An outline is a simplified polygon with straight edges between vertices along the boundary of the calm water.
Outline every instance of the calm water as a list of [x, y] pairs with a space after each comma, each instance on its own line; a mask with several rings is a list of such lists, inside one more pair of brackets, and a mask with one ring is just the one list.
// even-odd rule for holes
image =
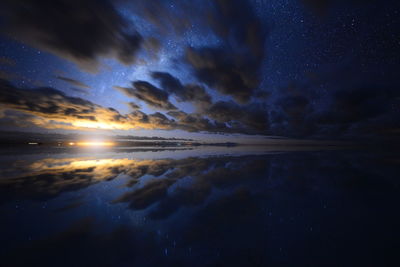
[[304, 148], [279, 150], [268, 148], [236, 147], [230, 148], [203, 147], [192, 150], [122, 149], [112, 151], [39, 149], [24, 151], [3, 151], [0, 156], [1, 264], [7, 266], [398, 266], [400, 241], [399, 190], [400, 157], [392, 153], [373, 153], [369, 151], [346, 151], [342, 150], [318, 151]]

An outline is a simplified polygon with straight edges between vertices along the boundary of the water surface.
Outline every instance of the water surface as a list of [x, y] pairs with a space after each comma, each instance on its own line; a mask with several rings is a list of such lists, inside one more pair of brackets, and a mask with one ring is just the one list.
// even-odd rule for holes
[[127, 148], [97, 150], [85, 149], [36, 149], [0, 153], [0, 201], [2, 246], [0, 250], [3, 266], [390, 266], [396, 262], [399, 245], [399, 188], [400, 158], [394, 153], [380, 153], [329, 148], [301, 147], [286, 148], [278, 147], [200, 147], [192, 149]]

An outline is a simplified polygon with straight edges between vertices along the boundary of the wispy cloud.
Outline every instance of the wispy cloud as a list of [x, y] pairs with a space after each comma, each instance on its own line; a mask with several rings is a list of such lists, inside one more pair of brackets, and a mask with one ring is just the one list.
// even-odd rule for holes
[[62, 76], [56, 76], [57, 79], [64, 81], [70, 84], [70, 85], [86, 89], [90, 89], [90, 86], [89, 86], [82, 82], [74, 79]]

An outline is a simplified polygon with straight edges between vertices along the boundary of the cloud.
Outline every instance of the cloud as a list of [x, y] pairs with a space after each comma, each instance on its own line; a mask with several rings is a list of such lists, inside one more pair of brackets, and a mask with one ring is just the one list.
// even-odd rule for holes
[[269, 119], [267, 110], [264, 109], [254, 104], [243, 106], [237, 104], [233, 102], [219, 101], [210, 106], [205, 112], [209, 117], [219, 122], [230, 122], [234, 128], [237, 122], [242, 125], [235, 127], [241, 127], [250, 133], [267, 133], [269, 128]]
[[160, 82], [162, 88], [170, 94], [175, 95], [178, 101], [183, 102], [193, 102], [196, 106], [201, 107], [209, 106], [212, 101], [211, 96], [207, 92], [204, 87], [199, 85], [193, 84], [182, 85], [179, 79], [166, 72], [152, 72], [152, 77]]
[[316, 125], [311, 122], [311, 118], [314, 111], [312, 106], [308, 97], [301, 95], [294, 95], [290, 94], [288, 95], [282, 94], [282, 96], [277, 98], [275, 102], [274, 108], [271, 114], [271, 130], [278, 135], [283, 135], [287, 136], [289, 132], [293, 136], [297, 136], [302, 137], [314, 134]]
[[[53, 88], [22, 89], [14, 86], [6, 81], [0, 81], [0, 97], [1, 111], [13, 111], [13, 116], [19, 120], [19, 124], [28, 126], [35, 125], [42, 128], [53, 129], [72, 129], [76, 130], [95, 129], [118, 129], [122, 130], [135, 129], [163, 129], [168, 130], [179, 129], [194, 132], [237, 133], [260, 133], [264, 129], [258, 125], [264, 123], [255, 111], [250, 108], [244, 113], [240, 114], [240, 107], [234, 104], [218, 103], [209, 108], [207, 115], [216, 121], [210, 119], [199, 113], [188, 114], [178, 110], [170, 103], [164, 101], [169, 99], [167, 93], [145, 82], [134, 82], [135, 88], [125, 88], [126, 94], [138, 96], [154, 106], [161, 107], [169, 110], [169, 115], [176, 119], [171, 119], [162, 113], [158, 112], [147, 114], [137, 109], [127, 114], [122, 114], [112, 108], [107, 108], [81, 98], [67, 96], [62, 92]], [[6, 119], [9, 113], [2, 113]], [[238, 120], [239, 124], [233, 122]]]
[[373, 86], [369, 85], [364, 87], [357, 87], [351, 90], [337, 90], [332, 94], [330, 104], [324, 109], [318, 112], [315, 116], [315, 120], [321, 128], [327, 127], [328, 129], [335, 128], [332, 132], [337, 131], [344, 135], [383, 135], [385, 131], [390, 130], [400, 129], [400, 123], [398, 119], [398, 115], [396, 109], [400, 108], [400, 94], [398, 90], [392, 87], [380, 86]]
[[[108, 181], [112, 180], [122, 173], [127, 174], [130, 178], [127, 185], [136, 183], [142, 176], [146, 175], [160, 176], [168, 170], [174, 168], [172, 160], [139, 160], [123, 158], [113, 159], [99, 159], [87, 157], [81, 158], [69, 158], [55, 159], [47, 158], [31, 162], [18, 163], [10, 168], [4, 168], [0, 173], [5, 177], [9, 177], [0, 181], [1, 200], [7, 200], [20, 198], [29, 199], [49, 199], [58, 196], [62, 193], [82, 189], [100, 182]], [[24, 189], [21, 190], [20, 184], [24, 184]]]
[[[182, 206], [192, 206], [201, 205], [209, 196], [212, 192], [212, 187], [225, 188], [243, 183], [243, 179], [249, 180], [248, 173], [264, 173], [267, 169], [266, 160], [256, 160], [250, 157], [230, 157], [212, 158], [189, 158], [178, 160], [169, 160], [166, 165], [158, 164], [154, 164], [150, 165], [154, 170], [154, 166], [161, 166], [161, 172], [155, 174], [164, 175], [146, 183], [141, 187], [133, 189], [114, 200], [113, 203], [119, 203], [124, 202], [129, 204], [129, 208], [134, 209], [145, 209], [157, 203], [155, 207], [151, 208], [149, 216], [153, 219], [163, 219], [174, 213]], [[192, 181], [184, 187], [175, 184], [186, 177], [191, 177]], [[226, 164], [235, 165], [232, 169], [226, 168]]]
[[214, 2], [214, 6], [213, 10], [209, 15], [209, 23], [212, 29], [221, 39], [222, 45], [215, 47], [204, 46], [195, 48], [191, 47], [187, 49], [186, 56], [187, 62], [192, 66], [194, 74], [198, 80], [223, 94], [232, 96], [237, 101], [241, 103], [247, 103], [258, 90], [259, 80], [258, 76], [264, 55], [265, 37], [265, 32], [260, 21], [257, 16], [253, 11], [248, 1], [235, 1], [219, 0]]
[[19, 1], [7, 0], [2, 2], [2, 9], [0, 13], [4, 21], [4, 31], [12, 37], [76, 63], [85, 70], [96, 71], [101, 57], [114, 57], [124, 64], [132, 64], [135, 60], [135, 55], [142, 43], [142, 36], [136, 32], [128, 33], [128, 24], [109, 1], [105, 0], [98, 1], [94, 0], [71, 1], [67, 0], [38, 1], [30, 0]]
[[139, 110], [141, 107], [136, 103], [132, 102], [128, 102], [127, 105], [133, 110]]
[[[187, 114], [181, 111], [174, 111], [168, 112], [168, 115], [178, 119], [179, 123], [185, 126], [187, 131], [197, 131], [197, 129], [205, 129], [206, 131], [223, 132], [261, 133], [266, 133], [269, 123], [267, 111], [255, 105], [249, 105], [243, 106], [237, 104], [232, 101], [228, 102], [220, 101], [216, 103], [212, 103], [211, 98], [202, 86], [190, 84], [183, 86], [179, 79], [168, 73], [162, 72], [153, 72], [152, 77], [160, 82], [161, 87], [170, 94], [177, 96], [178, 100], [187, 102], [192, 100], [198, 108], [198, 113]], [[214, 120], [214, 122], [200, 114], [203, 114]]]
[[218, 48], [188, 48], [186, 56], [188, 61], [194, 69], [194, 74], [199, 81], [203, 82], [212, 89], [214, 89], [223, 94], [233, 96], [234, 99], [240, 103], [244, 103], [249, 102], [251, 97], [255, 91], [258, 84], [257, 78], [256, 76], [257, 70], [255, 70], [253, 65], [243, 61], [242, 62], [236, 61], [233, 57], [233, 52]]
[[390, 136], [389, 132], [395, 133], [396, 129], [400, 129], [400, 125], [396, 110], [400, 105], [400, 93], [393, 86], [375, 85], [371, 82], [368, 86], [354, 85], [345, 87], [341, 86], [336, 90], [333, 88], [322, 96], [316, 96], [314, 90], [314, 85], [310, 85], [305, 88], [297, 88], [293, 90], [297, 93], [283, 93], [271, 105], [270, 120], [271, 118], [271, 132], [280, 135], [295, 137], [346, 138], [379, 137]]
[[246, 129], [228, 127], [224, 122], [216, 122], [209, 119], [200, 114], [195, 113], [189, 114], [182, 112], [169, 112], [168, 114], [174, 117], [178, 118], [178, 122], [181, 129], [191, 132], [198, 132], [202, 131], [206, 132], [227, 133], [232, 133], [236, 132], [237, 133], [241, 132], [244, 133]]
[[[166, 176], [171, 179], [181, 179], [185, 177], [192, 177], [192, 181], [189, 186], [182, 187], [176, 186], [174, 190], [170, 190], [171, 193], [165, 196], [159, 201], [159, 205], [150, 212], [150, 218], [155, 219], [164, 219], [174, 213], [182, 206], [194, 206], [201, 205], [212, 193], [212, 188], [215, 187], [221, 189], [242, 184], [244, 179], [249, 180], [248, 173], [264, 173], [267, 169], [267, 160], [254, 160], [254, 158], [248, 157], [233, 158], [229, 157], [224, 157], [220, 158], [190, 158], [183, 160], [177, 161], [176, 170]], [[227, 165], [236, 166], [231, 169], [225, 167]]]
[[156, 112], [152, 114], [147, 114], [139, 110], [137, 106], [132, 106], [133, 111], [124, 115], [112, 108], [103, 107], [85, 99], [68, 96], [57, 89], [44, 87], [32, 89], [24, 89], [16, 87], [3, 79], [0, 83], [1, 126], [36, 126], [48, 129], [70, 129], [77, 130], [100, 129], [117, 129], [121, 130], [136, 129], [157, 129], [172, 130], [177, 129], [194, 132], [229, 133], [280, 135], [292, 137], [322, 137], [336, 138], [360, 136], [392, 136], [399, 132], [400, 127], [396, 111], [400, 105], [400, 96], [398, 90], [390, 86], [380, 86], [352, 87], [330, 91], [323, 97], [319, 98], [315, 96], [312, 85], [288, 91], [283, 90], [267, 104], [254, 104], [241, 105], [231, 101], [219, 101], [203, 107], [198, 112], [190, 113], [179, 110], [168, 101], [168, 93], [145, 82], [134, 82], [135, 87], [122, 89], [128, 94], [143, 99], [154, 106], [163, 108], [167, 113]]
[[258, 57], [257, 61], [261, 61], [264, 53], [265, 30], [258, 16], [257, 16], [249, 2], [245, 0], [232, 1], [228, 0], [215, 0], [215, 12], [210, 19], [215, 32], [226, 40], [229, 38], [233, 38], [233, 42], [249, 49], [250, 55], [255, 58]]
[[157, 80], [160, 81], [161, 87], [166, 91], [170, 93], [178, 95], [182, 95], [182, 94], [184, 90], [183, 86], [179, 80], [175, 77], [168, 73], [164, 72], [152, 72], [152, 77]]
[[[245, 0], [238, 0], [234, 1], [220, 0], [203, 2], [195, 1], [174, 3], [174, 8], [170, 8], [165, 2], [157, 0], [135, 3], [135, 11], [143, 15], [163, 36], [172, 35], [175, 39], [189, 28], [193, 29], [201, 35], [217, 36], [219, 45], [215, 46], [206, 45], [187, 48], [184, 61], [189, 64], [194, 75], [197, 80], [220, 93], [231, 96], [240, 103], [247, 103], [253, 96], [257, 96], [260, 68], [263, 60], [266, 34], [262, 24], [249, 2]], [[186, 94], [193, 90], [195, 95], [202, 97], [206, 105], [209, 101], [207, 94], [199, 87], [192, 87], [188, 90], [183, 90], [186, 86], [168, 73], [156, 72], [151, 75], [163, 84], [163, 88], [176, 95], [178, 100], [183, 99], [190, 101], [194, 97]]]
[[145, 81], [136, 81], [132, 83], [133, 88], [129, 88], [116, 86], [114, 88], [125, 94], [125, 95], [129, 97], [133, 97], [146, 103], [151, 107], [156, 108], [167, 110], [174, 110], [178, 109], [169, 101], [169, 94], [166, 92]]
[[66, 77], [60, 76], [56, 76], [57, 79], [64, 81], [70, 84], [70, 85], [86, 89], [90, 89], [91, 88], [87, 85], [77, 80]]
[[[29, 123], [43, 128], [52, 129], [60, 128], [61, 129], [119, 129], [123, 130], [144, 128], [147, 129], [173, 129], [177, 127], [174, 122], [163, 116], [158, 113], [151, 114], [147, 114], [137, 111], [123, 115], [113, 108], [106, 108], [81, 98], [67, 96], [61, 91], [51, 88], [22, 89], [15, 87], [6, 81], [0, 81], [0, 102], [2, 110], [11, 110], [30, 115], [25, 123]], [[25, 118], [21, 115], [21, 119]]]
[[159, 180], [153, 180], [148, 183], [142, 188], [136, 190], [132, 192], [126, 193], [118, 199], [114, 201], [114, 203], [125, 202], [130, 202], [130, 207], [136, 209], [143, 209], [160, 200], [166, 196], [168, 188], [172, 185], [175, 181], [171, 179], [161, 179]]
[[390, 103], [388, 98], [392, 97], [397, 98], [400, 94], [392, 90], [383, 89], [378, 90], [377, 88], [369, 87], [364, 88], [359, 88], [352, 90], [339, 90], [334, 93], [332, 97], [332, 100], [328, 108], [320, 118], [319, 117], [321, 123], [336, 123], [343, 124], [357, 122], [378, 116], [391, 110], [384, 104]]

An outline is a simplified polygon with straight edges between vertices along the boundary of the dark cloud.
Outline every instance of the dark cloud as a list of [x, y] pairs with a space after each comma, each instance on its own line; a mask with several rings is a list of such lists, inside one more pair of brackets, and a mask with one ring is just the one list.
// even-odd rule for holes
[[269, 124], [268, 111], [259, 106], [255, 105], [250, 105], [242, 106], [237, 104], [233, 102], [219, 101], [210, 106], [205, 112], [209, 117], [219, 122], [226, 122], [230, 123], [233, 127], [237, 124], [241, 124], [241, 127], [245, 129], [250, 133], [267, 133], [269, 128]]
[[[231, 1], [220, 0], [205, 2], [177, 2], [172, 9], [164, 1], [146, 1], [138, 3], [135, 7], [136, 12], [142, 14], [164, 35], [181, 34], [190, 27], [201, 33], [216, 34], [222, 43], [217, 47], [208, 46], [188, 48], [186, 54], [186, 61], [193, 67], [193, 71], [198, 80], [223, 94], [233, 96], [235, 100], [243, 103], [248, 102], [258, 89], [259, 82], [258, 73], [264, 56], [265, 32], [259, 19], [249, 2], [245, 0]], [[192, 101], [193, 95], [202, 98], [205, 104], [209, 102], [209, 98], [203, 89], [194, 85], [183, 90], [187, 86], [182, 84], [176, 78], [166, 73], [155, 72], [152, 77], [161, 82], [167, 90], [176, 94], [178, 100], [187, 101]]]
[[247, 1], [234, 1], [220, 0], [215, 2], [213, 10], [210, 14], [209, 22], [213, 30], [223, 41], [223, 45], [216, 47], [187, 48], [186, 59], [193, 68], [195, 76], [210, 87], [217, 90], [221, 93], [226, 95], [230, 95], [237, 101], [241, 103], [247, 103], [258, 90], [259, 81], [258, 77], [262, 61], [264, 57], [265, 36], [265, 32], [260, 21], [250, 5]]
[[193, 114], [173, 113], [168, 114], [172, 116], [177, 116], [179, 125], [183, 129], [187, 131], [193, 132], [197, 132], [201, 131], [205, 132], [228, 133], [246, 133], [246, 129], [235, 127], [231, 127], [223, 122], [212, 121], [202, 115], [194, 113]]
[[400, 129], [400, 122], [398, 112], [400, 105], [400, 91], [392, 87], [378, 86], [377, 87], [369, 86], [356, 88], [352, 90], [339, 90], [333, 93], [330, 103], [327, 108], [323, 110], [316, 115], [316, 120], [321, 127], [335, 127], [341, 134], [352, 135], [379, 135], [388, 130]]
[[179, 110], [177, 111], [169, 111], [167, 114], [170, 116], [180, 120], [186, 117], [187, 116], [189, 115], [185, 112]]
[[7, 0], [2, 2], [2, 9], [0, 13], [5, 21], [4, 30], [13, 37], [72, 61], [86, 70], [95, 71], [99, 64], [99, 57], [113, 57], [125, 64], [130, 64], [134, 62], [136, 53], [142, 43], [142, 38], [137, 32], [129, 33], [127, 23], [116, 10], [110, 2], [106, 0], [97, 1], [91, 0], [72, 1], [68, 0], [46, 0], [42, 1], [24, 0], [19, 1]]
[[136, 103], [132, 102], [128, 102], [127, 104], [131, 109], [136, 110], [140, 109], [141, 107]]
[[252, 63], [246, 61], [250, 60], [244, 56], [241, 61], [239, 58], [235, 59], [233, 51], [229, 51], [219, 48], [189, 48], [186, 55], [188, 62], [194, 67], [194, 73], [198, 80], [203, 82], [211, 88], [215, 89], [221, 93], [227, 95], [231, 95], [237, 102], [244, 103], [248, 102], [255, 91], [258, 84], [256, 67], [258, 67]]
[[76, 115], [76, 116], [94, 113], [95, 105], [88, 101], [80, 98], [69, 97], [60, 91], [52, 88], [24, 89], [18, 89], [6, 81], [2, 81], [0, 85], [2, 89], [0, 95], [0, 102], [10, 108], [23, 111], [30, 111], [34, 113], [68, 115]]
[[178, 109], [169, 101], [169, 94], [166, 92], [145, 81], [136, 81], [132, 83], [133, 88], [129, 88], [116, 86], [114, 88], [125, 94], [125, 95], [129, 97], [133, 97], [144, 102], [150, 106], [154, 108], [158, 108], [166, 110], [174, 110]]
[[18, 88], [5, 81], [0, 81], [0, 100], [2, 110], [11, 110], [30, 115], [29, 117], [20, 116], [20, 119], [29, 118], [29, 121], [22, 121], [20, 123], [33, 124], [43, 128], [84, 129], [92, 128], [103, 129], [131, 129], [135, 128], [158, 129], [173, 129], [178, 127], [174, 121], [170, 120], [160, 113], [148, 114], [137, 111], [124, 115], [120, 114], [117, 110], [101, 106], [80, 98], [67, 96], [62, 92], [53, 88], [47, 88], [25, 89]]
[[137, 109], [127, 114], [122, 114], [112, 108], [107, 108], [81, 98], [71, 97], [58, 90], [51, 88], [22, 89], [14, 86], [5, 80], [0, 82], [0, 103], [3, 111], [15, 111], [14, 116], [18, 117], [21, 124], [38, 126], [44, 128], [53, 129], [57, 128], [64, 129], [120, 129], [124, 130], [141, 128], [148, 129], [163, 129], [167, 130], [180, 129], [193, 132], [236, 133], [263, 133], [267, 126], [265, 119], [266, 113], [262, 114], [256, 109], [250, 106], [243, 108], [236, 104], [220, 102], [210, 106], [205, 115], [198, 113], [188, 114], [175, 108], [168, 100], [168, 93], [145, 82], [133, 82], [135, 88], [118, 88], [127, 94], [142, 99], [156, 107], [163, 108], [170, 111], [168, 114], [176, 119], [171, 119], [162, 113], [158, 112], [147, 114]]
[[[127, 187], [132, 187], [128, 192], [117, 198], [113, 203], [128, 202], [131, 209], [144, 209], [155, 203], [159, 202], [165, 207], [173, 204], [175, 208], [170, 207], [168, 210], [172, 212], [180, 206], [201, 204], [209, 195], [213, 186], [224, 188], [240, 182], [250, 172], [262, 172], [265, 168], [265, 164], [245, 158], [228, 157], [220, 158], [188, 158], [176, 160], [169, 159], [163, 160], [140, 160], [121, 158], [96, 160], [91, 158], [72, 158], [44, 159], [26, 162], [18, 162], [10, 168], [3, 169], [0, 173], [9, 177], [0, 181], [1, 202], [16, 199], [47, 200], [58, 196], [66, 192], [79, 190], [98, 183], [110, 181], [116, 178], [122, 173], [128, 176]], [[168, 191], [173, 184], [189, 175], [195, 179], [191, 186], [184, 188], [177, 188], [172, 195]], [[145, 175], [159, 178], [146, 182], [143, 187], [133, 187]], [[60, 210], [76, 208], [84, 203], [80, 201], [66, 206]], [[232, 164], [236, 167], [232, 169], [224, 168], [227, 163]], [[153, 213], [155, 217], [157, 212], [155, 209]]]
[[288, 132], [293, 133], [292, 137], [293, 136], [303, 137], [314, 134], [316, 129], [316, 125], [310, 121], [314, 110], [309, 100], [306, 96], [288, 94], [290, 95], [280, 97], [276, 100], [274, 108], [271, 114], [271, 128], [272, 132], [278, 135], [287, 135]]
[[116, 200], [115, 199], [114, 203], [123, 202], [130, 202], [130, 207], [136, 209], [143, 209], [160, 200], [166, 196], [167, 190], [174, 182], [172, 179], [163, 179], [161, 180], [154, 180], [146, 184], [144, 187], [129, 193], [125, 194]]
[[233, 102], [219, 102], [212, 104], [211, 98], [203, 87], [196, 85], [182, 85], [180, 80], [168, 73], [162, 72], [153, 72], [152, 77], [160, 81], [161, 87], [168, 92], [177, 96], [180, 101], [194, 101], [200, 112], [216, 121], [213, 122], [199, 114], [189, 114], [179, 111], [174, 111], [167, 113], [178, 119], [180, 124], [185, 125], [186, 129], [190, 131], [197, 131], [197, 129], [204, 129], [207, 131], [259, 133], [266, 133], [269, 124], [267, 111], [254, 105], [250, 106], [241, 106]]
[[[134, 209], [144, 209], [157, 204], [156, 206], [150, 209], [150, 218], [155, 219], [163, 219], [169, 216], [175, 212], [181, 207], [186, 206], [194, 206], [201, 205], [209, 196], [212, 192], [212, 188], [216, 187], [221, 189], [228, 188], [252, 179], [248, 177], [248, 173], [264, 173], [267, 169], [267, 165], [265, 160], [256, 160], [250, 157], [227, 157], [221, 158], [218, 157], [214, 158], [187, 158], [179, 160], [171, 160], [167, 162], [168, 169], [162, 168], [160, 173], [165, 175], [159, 178], [151, 180], [142, 187], [133, 189], [116, 199], [113, 203], [117, 203], [124, 202], [129, 204], [129, 208]], [[182, 179], [187, 177], [193, 177], [191, 183], [184, 187], [176, 186], [172, 191], [171, 188]], [[226, 163], [236, 167], [230, 169], [226, 168]], [[157, 166], [163, 166], [161, 163]], [[170, 172], [166, 172], [169, 168]], [[156, 166], [154, 164], [149, 166]]]
[[82, 82], [81, 82], [77, 80], [66, 77], [60, 76], [56, 76], [57, 79], [64, 81], [70, 84], [70, 85], [86, 89], [90, 89], [90, 87]]
[[[197, 113], [186, 113], [175, 108], [168, 100], [168, 93], [145, 82], [134, 82], [135, 88], [124, 88], [127, 94], [144, 100], [154, 107], [163, 108], [168, 111], [167, 115], [159, 112], [147, 114], [139, 110], [136, 105], [131, 107], [135, 110], [127, 114], [121, 114], [117, 110], [101, 106], [87, 100], [80, 98], [68, 96], [62, 92], [53, 88], [21, 89], [4, 80], [0, 82], [1, 125], [35, 126], [51, 129], [140, 129], [163, 129], [168, 130], [179, 129], [191, 132], [233, 133], [275, 135], [280, 135], [293, 137], [334, 138], [361, 136], [392, 136], [398, 134], [400, 128], [397, 111], [400, 107], [400, 95], [395, 87], [370, 86], [337, 90], [333, 90], [326, 95], [318, 98], [312, 90], [312, 86], [281, 91], [281, 96], [273, 99], [267, 104], [254, 104], [240, 105], [232, 101], [221, 101], [205, 106]], [[17, 125], [11, 121], [18, 121]]]
[[[180, 179], [188, 176], [193, 177], [192, 183], [186, 187], [178, 187], [170, 194], [166, 195], [163, 199], [159, 200], [159, 205], [150, 212], [150, 218], [155, 219], [163, 219], [169, 216], [184, 206], [198, 206], [204, 203], [211, 194], [213, 188], [224, 189], [245, 183], [253, 180], [257, 176], [249, 178], [249, 173], [264, 173], [268, 168], [268, 161], [264, 159], [262, 160], [255, 160], [251, 157], [244, 157], [236, 158], [226, 157], [224, 158], [203, 158], [205, 159], [196, 158], [181, 160], [179, 162], [177, 170], [167, 175], [169, 178]], [[235, 167], [231, 169], [225, 167], [227, 164]]]
[[164, 72], [153, 72], [152, 75], [153, 78], [160, 81], [161, 87], [168, 92], [173, 94], [180, 95], [181, 95], [184, 90], [183, 86], [179, 80], [175, 77], [168, 73]]
[[380, 85], [374, 86], [370, 85], [349, 87], [330, 91], [323, 96], [315, 96], [312, 85], [308, 88], [295, 88], [297, 93], [282, 94], [282, 96], [276, 99], [271, 106], [271, 132], [278, 135], [305, 137], [336, 138], [372, 137], [376, 136], [384, 137], [386, 131], [395, 133], [400, 127], [400, 120], [397, 111], [400, 107], [400, 94], [396, 87]]
[[210, 116], [209, 114], [203, 113], [207, 116], [199, 113], [190, 113], [190, 114], [180, 111], [171, 111], [167, 114], [177, 119], [177, 124], [180, 129], [191, 132], [202, 132], [225, 133], [233, 133], [254, 134], [260, 131], [252, 128], [237, 121], [242, 118], [237, 118], [229, 117], [227, 121], [221, 120], [216, 119], [216, 116]]
[[169, 119], [163, 114], [159, 112], [154, 112], [156, 113], [151, 114], [148, 116], [149, 120], [149, 123], [152, 125], [158, 125], [162, 128], [167, 129], [172, 129], [177, 128], [180, 126], [174, 122], [176, 121], [174, 121]]
[[[110, 181], [117, 177], [119, 174], [124, 173], [130, 177], [127, 186], [134, 184], [144, 175], [160, 176], [170, 169], [174, 168], [173, 161], [169, 160], [143, 160], [121, 159], [105, 159], [98, 161], [88, 158], [62, 158], [58, 159], [43, 159], [31, 162], [16, 163], [15, 169], [4, 169], [0, 173], [8, 178], [0, 181], [0, 190], [2, 194], [1, 200], [19, 198], [39, 200], [54, 198], [65, 192], [79, 190], [103, 181]], [[23, 184], [23, 190], [20, 189]]]
[[227, 0], [215, 0], [215, 11], [210, 18], [210, 22], [215, 32], [225, 40], [233, 39], [230, 44], [233, 46], [238, 45], [242, 48], [248, 49], [250, 53], [249, 55], [257, 62], [261, 62], [264, 54], [265, 30], [258, 16], [257, 16], [249, 2], [244, 0], [233, 1]]
[[166, 72], [153, 72], [152, 77], [160, 82], [162, 88], [169, 93], [176, 96], [177, 100], [181, 102], [193, 102], [196, 106], [200, 107], [204, 107], [210, 105], [212, 101], [211, 96], [207, 92], [203, 86], [192, 84], [182, 85], [179, 79]]

